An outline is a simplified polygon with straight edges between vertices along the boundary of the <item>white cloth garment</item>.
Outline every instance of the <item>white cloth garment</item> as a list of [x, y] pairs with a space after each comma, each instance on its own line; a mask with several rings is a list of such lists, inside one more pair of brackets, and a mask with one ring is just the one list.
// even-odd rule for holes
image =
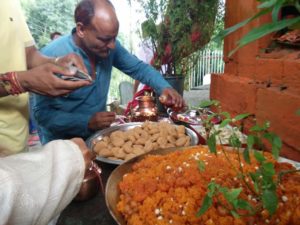
[[57, 140], [49, 143], [40, 150], [33, 152], [18, 154], [6, 157], [0, 159], [0, 225], [44, 225], [48, 224], [50, 220], [54, 218], [69, 204], [79, 191], [84, 176], [85, 164], [82, 154], [78, 146], [71, 141], [65, 140]]

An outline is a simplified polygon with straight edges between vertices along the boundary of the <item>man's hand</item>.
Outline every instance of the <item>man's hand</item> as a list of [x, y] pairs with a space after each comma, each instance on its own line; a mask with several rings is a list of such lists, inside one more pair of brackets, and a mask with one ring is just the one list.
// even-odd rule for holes
[[66, 67], [59, 66], [51, 63], [47, 63], [42, 65], [41, 65], [30, 70], [21, 72], [17, 72], [17, 79], [21, 85], [25, 90], [44, 95], [53, 96], [65, 95], [78, 88], [89, 85], [91, 83], [88, 81], [67, 81], [60, 79], [53, 73], [73, 76], [75, 71], [71, 71]]
[[92, 130], [96, 130], [103, 129], [108, 127], [114, 122], [116, 118], [116, 114], [113, 112], [96, 112], [91, 118], [88, 124], [88, 128]]
[[165, 105], [173, 108], [177, 108], [180, 109], [186, 106], [186, 105], [183, 98], [182, 97], [175, 89], [171, 88], [165, 88], [159, 98], [160, 102]]
[[77, 144], [81, 151], [85, 162], [85, 172], [88, 169], [91, 163], [91, 161], [95, 159], [96, 158], [96, 154], [90, 150], [88, 148], [84, 141], [80, 138], [74, 138], [70, 140], [72, 141], [76, 144]]

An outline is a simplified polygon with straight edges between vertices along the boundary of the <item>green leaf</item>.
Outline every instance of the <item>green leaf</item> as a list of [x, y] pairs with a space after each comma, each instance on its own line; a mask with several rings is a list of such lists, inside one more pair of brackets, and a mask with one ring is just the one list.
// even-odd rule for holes
[[228, 191], [223, 192], [223, 194], [227, 201], [231, 203], [238, 198], [238, 197], [242, 191], [244, 189], [240, 188], [235, 188], [237, 189], [231, 189]]
[[250, 114], [248, 113], [244, 114], [241, 114], [236, 116], [234, 119], [237, 121], [247, 118]]
[[250, 151], [252, 149], [254, 144], [255, 144], [255, 137], [252, 135], [248, 135], [247, 138], [247, 147]]
[[283, 6], [283, 3], [287, 0], [278, 0], [274, 6], [272, 12], [272, 19], [274, 22], [279, 20], [278, 19], [279, 13]]
[[276, 211], [278, 203], [278, 199], [276, 193], [276, 191], [264, 190], [262, 194], [262, 198], [263, 206], [268, 211], [270, 215], [273, 215]]
[[214, 194], [217, 188], [219, 188], [219, 185], [217, 184], [213, 181], [209, 183], [208, 186], [209, 193], [208, 194], [209, 197], [213, 197]]
[[300, 116], [300, 109], [298, 109], [296, 113], [296, 115]]
[[240, 216], [235, 210], [231, 210], [230, 213], [231, 213], [233, 217], [238, 218], [240, 218]]
[[253, 29], [238, 41], [238, 46], [233, 50], [229, 53], [229, 57], [230, 56], [240, 48], [264, 36], [273, 32], [278, 31], [282, 29], [292, 25], [296, 23], [300, 22], [300, 17], [295, 17], [297, 18], [287, 19], [286, 19], [265, 24]]
[[216, 148], [216, 136], [217, 135], [213, 134], [211, 135], [210, 135], [207, 141], [207, 144], [211, 153], [215, 153], [215, 154], [217, 153]]
[[282, 147], [282, 142], [280, 138], [276, 135], [277, 136], [274, 136], [272, 144], [272, 154], [276, 160], [277, 159], [279, 158], [280, 151]]
[[253, 212], [253, 208], [250, 203], [242, 199], [238, 199], [237, 207], [240, 209], [249, 210], [247, 211]]
[[280, 138], [274, 133], [269, 132], [271, 133], [266, 133], [262, 136], [265, 138], [271, 143], [272, 147], [272, 154], [276, 160], [277, 159], [279, 158], [279, 154], [282, 147], [282, 143]]
[[219, 128], [222, 128], [229, 124], [231, 121], [231, 119], [224, 119], [219, 126]]
[[233, 133], [229, 138], [229, 144], [234, 147], [239, 148], [241, 147], [241, 142], [235, 133]]
[[264, 172], [263, 174], [266, 176], [271, 177], [274, 175], [275, 175], [275, 171], [273, 163], [269, 162], [265, 162], [267, 163], [263, 163], [262, 167]]
[[[222, 112], [219, 114], [225, 116], [226, 119], [230, 119], [231, 117], [229, 113], [227, 112]], [[299, 116], [300, 114], [300, 109], [299, 111]]]
[[220, 103], [218, 101], [214, 100], [204, 100], [206, 101], [202, 101], [199, 106], [201, 108], [206, 108], [213, 105], [217, 105]]
[[249, 131], [254, 132], [259, 132], [264, 130], [264, 128], [258, 125], [255, 125], [249, 129], [251, 130]]
[[205, 199], [203, 200], [201, 208], [199, 210], [196, 215], [198, 217], [204, 214], [209, 208], [210, 206], [211, 208], [212, 202], [212, 198], [207, 195], [203, 198]]
[[258, 6], [258, 8], [261, 8], [259, 9], [264, 8], [269, 8], [273, 6], [276, 2], [278, 0], [268, 0], [270, 1], [266, 1]]
[[258, 151], [254, 151], [254, 156], [258, 162], [262, 163], [263, 162], [266, 160], [262, 153]]
[[246, 163], [250, 164], [251, 163], [249, 150], [248, 146], [243, 152], [243, 157]]
[[199, 160], [198, 163], [198, 168], [201, 172], [205, 171], [205, 163], [201, 160]]
[[219, 42], [227, 36], [232, 33], [244, 26], [255, 19], [272, 11], [270, 10], [272, 9], [265, 9], [263, 10], [262, 10], [253, 16], [237, 24], [222, 31], [217, 34], [213, 41]]

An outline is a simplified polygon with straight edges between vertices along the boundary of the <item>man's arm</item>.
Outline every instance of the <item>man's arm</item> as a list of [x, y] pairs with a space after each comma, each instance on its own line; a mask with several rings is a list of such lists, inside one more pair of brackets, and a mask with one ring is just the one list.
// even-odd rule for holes
[[167, 88], [171, 88], [171, 85], [164, 79], [160, 73], [151, 66], [138, 59], [138, 58], [131, 54], [118, 42], [116, 42], [116, 48], [114, 53], [113, 66], [114, 66], [123, 72], [127, 74], [133, 78], [153, 88], [154, 88], [157, 93], [161, 94], [164, 89]]
[[[59, 98], [51, 98], [44, 96], [34, 95], [34, 101], [39, 103], [38, 105], [33, 107], [33, 114], [36, 121], [39, 126], [41, 126], [41, 131], [44, 136], [44, 129], [51, 132], [52, 135], [58, 139], [64, 139], [72, 137], [77, 137], [77, 136], [81, 137], [86, 138], [91, 135], [91, 131], [88, 128], [88, 124], [90, 120], [91, 116], [87, 113], [81, 113], [67, 112], [59, 109], [59, 105], [65, 103], [59, 102]], [[50, 140], [44, 140], [47, 142]]]

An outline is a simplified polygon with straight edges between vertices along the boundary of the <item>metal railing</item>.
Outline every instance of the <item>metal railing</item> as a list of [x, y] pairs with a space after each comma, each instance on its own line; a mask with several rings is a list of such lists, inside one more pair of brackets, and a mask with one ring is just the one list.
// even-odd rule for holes
[[192, 56], [191, 57], [191, 63], [195, 63], [195, 66], [190, 70], [188, 75], [189, 79], [189, 89], [197, 89], [197, 87], [202, 86], [204, 80], [204, 76], [209, 75], [213, 73], [222, 73], [224, 72], [223, 51], [219, 50], [204, 50], [198, 52]]

